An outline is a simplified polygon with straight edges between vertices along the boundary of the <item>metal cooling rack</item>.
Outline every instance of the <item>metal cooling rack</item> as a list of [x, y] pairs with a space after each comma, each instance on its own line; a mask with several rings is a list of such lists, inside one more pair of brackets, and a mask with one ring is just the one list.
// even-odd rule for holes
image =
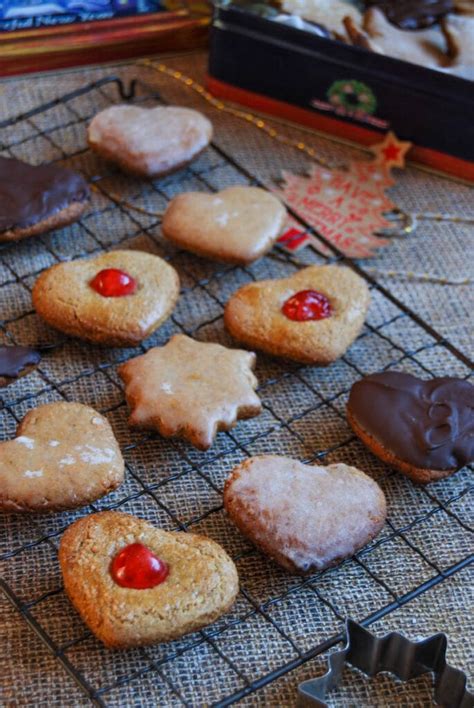
[[[466, 470], [427, 488], [416, 487], [381, 464], [355, 439], [345, 420], [345, 400], [353, 382], [371, 371], [397, 368], [426, 377], [436, 375], [430, 362], [439, 361], [465, 378], [473, 371], [470, 359], [362, 270], [318, 236], [334, 256], [328, 259], [312, 245], [295, 258], [279, 250], [247, 268], [218, 266], [171, 247], [159, 235], [159, 217], [133, 210], [130, 204], [152, 212], [162, 210], [173, 194], [191, 189], [212, 191], [234, 183], [261, 185], [259, 181], [215, 143], [187, 169], [165, 179], [146, 182], [123, 176], [91, 153], [85, 145], [85, 125], [94, 114], [111, 103], [128, 100], [151, 106], [162, 98], [140, 81], [125, 86], [120, 79], [110, 76], [0, 123], [1, 154], [35, 162], [58, 161], [85, 172], [95, 190], [91, 209], [78, 223], [59, 232], [4, 247], [0, 254], [1, 332], [4, 342], [42, 344], [45, 356], [37, 371], [1, 392], [3, 401], [1, 417], [2, 439], [10, 437], [28, 409], [54, 399], [78, 400], [102, 410], [112, 422], [127, 462], [127, 480], [120, 489], [86, 509], [54, 516], [1, 517], [2, 588], [22, 617], [89, 699], [97, 705], [230, 705], [339, 643], [347, 615], [368, 625], [416, 598], [466, 567], [472, 560], [466, 505], [469, 489]], [[345, 356], [326, 370], [277, 362], [258, 355], [259, 393], [265, 406], [262, 415], [219, 435], [214, 447], [204, 454], [180, 442], [129, 431], [122, 386], [115, 370], [118, 363], [165, 341], [178, 330], [197, 338], [231, 344], [222, 325], [223, 306], [229, 295], [243, 283], [268, 277], [284, 277], [306, 264], [345, 261], [370, 283], [373, 303], [364, 331]], [[165, 528], [206, 533], [225, 546], [238, 565], [242, 591], [233, 610], [209, 628], [169, 644], [117, 653], [105, 651], [86, 629], [64, 596], [55, 555], [61, 533], [75, 519], [89, 512], [107, 508], [120, 509], [142, 516]], [[339, 566], [303, 579], [292, 577], [258, 554], [225, 519], [221, 502], [222, 485], [231, 468], [247, 456], [266, 452], [287, 454], [308, 462], [340, 460], [360, 466], [380, 482], [389, 500], [389, 519], [378, 539]], [[183, 287], [180, 300], [172, 318], [140, 348], [128, 350], [94, 348], [51, 331], [34, 316], [29, 296], [36, 275], [54, 263], [92, 254], [120, 244], [149, 249], [170, 261], [179, 271]]]

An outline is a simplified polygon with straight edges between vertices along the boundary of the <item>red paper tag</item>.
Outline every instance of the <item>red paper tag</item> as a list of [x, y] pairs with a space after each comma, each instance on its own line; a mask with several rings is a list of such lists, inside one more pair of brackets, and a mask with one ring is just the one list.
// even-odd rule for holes
[[[410, 144], [398, 141], [390, 132], [383, 142], [372, 149], [376, 159], [369, 161], [351, 161], [347, 169], [331, 169], [314, 165], [306, 177], [283, 172], [284, 184], [282, 189], [276, 190], [277, 194], [320, 234], [333, 244], [347, 256], [357, 258], [374, 256], [377, 249], [388, 244], [388, 240], [374, 235], [392, 225], [383, 215], [395, 209], [395, 205], [384, 192], [395, 183], [390, 171], [392, 166], [401, 166]], [[279, 241], [286, 249], [293, 251], [303, 247], [315, 237], [304, 234], [298, 223], [290, 219], [285, 232]], [[329, 249], [316, 239], [319, 250], [329, 254]]]

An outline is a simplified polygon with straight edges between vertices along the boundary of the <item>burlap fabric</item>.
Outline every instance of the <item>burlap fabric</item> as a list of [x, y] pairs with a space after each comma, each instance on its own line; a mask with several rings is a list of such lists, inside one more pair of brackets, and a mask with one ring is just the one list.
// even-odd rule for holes
[[[111, 706], [201, 706], [222, 701], [339, 632], [347, 616], [360, 620], [387, 606], [394, 610], [373, 624], [374, 631], [401, 630], [414, 639], [444, 630], [449, 636], [449, 662], [472, 672], [472, 585], [467, 567], [449, 576], [451, 569], [472, 551], [469, 469], [423, 490], [380, 464], [353, 437], [343, 415], [348, 389], [361, 375], [386, 368], [410, 371], [424, 377], [442, 374], [469, 375], [466, 365], [375, 289], [366, 329], [345, 357], [326, 370], [288, 365], [259, 355], [258, 370], [264, 413], [219, 437], [208, 453], [129, 430], [117, 364], [141, 351], [96, 348], [65, 338], [43, 325], [31, 310], [30, 289], [38, 272], [54, 263], [120, 245], [142, 248], [167, 256], [179, 271], [184, 289], [172, 319], [145, 343], [146, 348], [166, 342], [173, 332], [184, 331], [200, 339], [232, 344], [222, 324], [222, 304], [242, 282], [294, 273], [295, 265], [278, 253], [247, 268], [226, 268], [172, 249], [161, 239], [158, 219], [115, 205], [111, 194], [152, 210], [161, 210], [171, 196], [188, 189], [208, 190], [248, 181], [215, 150], [207, 150], [190, 169], [151, 184], [120, 175], [85, 149], [85, 121], [101, 108], [120, 100], [115, 85], [106, 85], [0, 131], [1, 152], [34, 162], [62, 160], [100, 179], [90, 212], [79, 223], [60, 232], [2, 249], [0, 255], [1, 339], [24, 344], [55, 344], [37, 372], [2, 391], [1, 440], [10, 436], [27, 410], [48, 401], [64, 398], [89, 404], [108, 414], [127, 460], [127, 480], [118, 491], [94, 505], [95, 509], [116, 508], [137, 514], [167, 529], [182, 528], [207, 534], [224, 545], [237, 562], [243, 589], [233, 610], [208, 630], [166, 645], [117, 653], [104, 650], [85, 628], [63, 594], [55, 549], [65, 526], [93, 508], [47, 517], [1, 517], [0, 549], [3, 577], [29, 620], [43, 636], [40, 640], [17, 610], [2, 603], [1, 704], [6, 705], [88, 705], [87, 689], [99, 692], [100, 701]], [[389, 516], [378, 542], [339, 567], [304, 581], [290, 576], [257, 554], [229, 523], [222, 510], [220, 492], [228, 471], [246, 456], [263, 452], [282, 453], [305, 460], [346, 461], [367, 471], [381, 484], [388, 498]], [[0, 98], [0, 121], [112, 74], [143, 79], [151, 88], [139, 87], [138, 100], [151, 106], [150, 91], [159, 91], [167, 101], [200, 108], [215, 122], [217, 144], [267, 184], [279, 178], [281, 168], [302, 172], [308, 160], [299, 152], [272, 141], [256, 129], [213, 109], [179, 83], [132, 65], [75, 71], [52, 76], [2, 82]], [[368, 264], [381, 270], [426, 271], [435, 276], [456, 278], [472, 276], [472, 226], [426, 222], [409, 238], [395, 240]], [[470, 353], [473, 294], [469, 287], [418, 283], [402, 279], [379, 280], [462, 351]], [[474, 217], [474, 202], [471, 188], [408, 167], [390, 194], [407, 211], [441, 211]], [[331, 695], [332, 706], [426, 706], [433, 700], [430, 677], [405, 685], [383, 675], [371, 681], [349, 669], [343, 686]], [[325, 672], [325, 654], [242, 699], [242, 705], [293, 706], [299, 681]], [[336, 163], [359, 152], [288, 126], [280, 126], [286, 134], [304, 139]], [[197, 78], [203, 77], [204, 55], [171, 57], [167, 63]], [[441, 581], [405, 605], [406, 595], [434, 579]], [[324, 260], [305, 250], [297, 258], [309, 263]], [[82, 688], [69, 676], [60, 660], [77, 673]], [[44, 637], [59, 657], [49, 653]]]

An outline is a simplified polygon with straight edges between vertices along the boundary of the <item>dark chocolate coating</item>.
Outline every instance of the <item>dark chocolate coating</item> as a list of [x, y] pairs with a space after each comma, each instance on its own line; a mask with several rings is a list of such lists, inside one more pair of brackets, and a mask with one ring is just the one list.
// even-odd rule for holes
[[68, 169], [54, 165], [45, 165], [33, 166], [19, 160], [0, 157], [0, 232], [29, 227], [44, 220], [75, 202], [82, 202], [89, 198], [90, 191], [86, 181], [80, 174]]
[[454, 9], [452, 0], [365, 0], [366, 7], [375, 6], [382, 10], [390, 22], [401, 29], [410, 30], [422, 29], [433, 25], [448, 13]]
[[25, 367], [37, 365], [41, 358], [40, 353], [31, 348], [22, 346], [0, 346], [0, 377], [14, 378], [18, 376]]
[[359, 426], [382, 446], [400, 460], [419, 468], [434, 470], [456, 469], [474, 460], [474, 386], [461, 379], [444, 377], [425, 381], [406, 373], [386, 372], [371, 375], [354, 384], [349, 395], [348, 409]]

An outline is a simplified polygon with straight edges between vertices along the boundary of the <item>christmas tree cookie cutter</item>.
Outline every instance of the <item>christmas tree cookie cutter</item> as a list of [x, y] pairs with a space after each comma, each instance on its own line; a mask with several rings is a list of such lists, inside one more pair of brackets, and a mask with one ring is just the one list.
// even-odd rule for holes
[[321, 677], [305, 681], [299, 685], [299, 706], [327, 708], [326, 694], [340, 683], [345, 663], [349, 664], [371, 677], [382, 671], [390, 672], [403, 681], [407, 681], [431, 671], [434, 675], [434, 701], [446, 708], [474, 708], [474, 695], [468, 691], [466, 685], [467, 681], [464, 673], [448, 664], [446, 658], [447, 638], [445, 634], [439, 633], [421, 641], [412, 641], [397, 632], [393, 632], [378, 638], [359, 624], [349, 619], [346, 624], [346, 646], [342, 650], [332, 653], [328, 660], [328, 671]]

